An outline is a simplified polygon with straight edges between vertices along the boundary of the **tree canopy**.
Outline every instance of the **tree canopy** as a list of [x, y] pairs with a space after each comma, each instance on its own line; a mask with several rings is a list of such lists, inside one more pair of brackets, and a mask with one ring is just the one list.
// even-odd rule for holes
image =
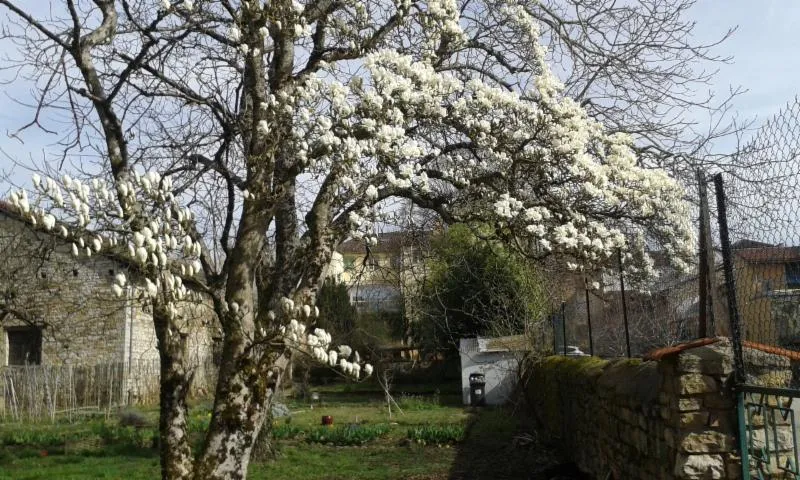
[[426, 263], [427, 274], [416, 297], [418, 316], [413, 325], [417, 343], [429, 347], [454, 349], [461, 338], [480, 336], [498, 336], [531, 333], [547, 314], [549, 307], [543, 281], [533, 262], [498, 243], [484, 241], [474, 234], [465, 224], [455, 224], [432, 241], [432, 249]]
[[[44, 111], [54, 112], [65, 156], [79, 165], [63, 173], [55, 162], [44, 166], [32, 189], [13, 192], [9, 201], [30, 221], [73, 242], [74, 255], [95, 255], [112, 248], [123, 253], [144, 280], [140, 286], [118, 277], [115, 291], [136, 287], [151, 304], [161, 360], [161, 457], [163, 478], [245, 478], [252, 445], [262, 427], [276, 386], [292, 354], [309, 354], [359, 379], [370, 370], [348, 346], [334, 347], [329, 333], [314, 329], [314, 297], [336, 245], [349, 237], [375, 242], [374, 224], [383, 218], [382, 201], [400, 197], [437, 212], [446, 222], [475, 221], [493, 225], [492, 236], [524, 246], [531, 255], [567, 254], [577, 263], [603, 264], [620, 249], [631, 255], [642, 245], [629, 239], [646, 236], [679, 262], [693, 250], [683, 191], [665, 172], [638, 167], [632, 138], [623, 132], [609, 131], [562, 91], [562, 85], [549, 68], [538, 22], [524, 4], [516, 1], [243, 0], [69, 0], [50, 9], [33, 8], [28, 2], [0, 0], [8, 17], [2, 35], [20, 49], [7, 68], [33, 81], [37, 116], [27, 127], [45, 126]], [[222, 355], [212, 417], [202, 447], [194, 453], [186, 435], [186, 394], [193, 370], [186, 360], [185, 329], [174, 303], [185, 298], [187, 279], [212, 302], [221, 324]]]

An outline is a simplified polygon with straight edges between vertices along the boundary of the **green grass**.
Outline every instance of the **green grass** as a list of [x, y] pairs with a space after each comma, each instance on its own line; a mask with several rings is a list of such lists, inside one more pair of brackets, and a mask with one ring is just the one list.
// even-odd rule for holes
[[[277, 419], [273, 424], [277, 457], [271, 460], [251, 462], [249, 478], [279, 480], [299, 479], [322, 480], [350, 479], [421, 480], [461, 478], [462, 472], [496, 469], [492, 475], [479, 478], [499, 478], [497, 468], [521, 463], [527, 469], [525, 479], [535, 470], [530, 462], [518, 459], [515, 455], [529, 456], [527, 451], [517, 452], [510, 448], [513, 435], [523, 429], [517, 417], [500, 410], [483, 410], [479, 413], [450, 402], [444, 395], [405, 394], [396, 397], [404, 413], [390, 415], [379, 394], [359, 394], [356, 400], [348, 392], [329, 390], [322, 395], [322, 401], [313, 405], [307, 402], [289, 401], [292, 417]], [[0, 479], [72, 479], [95, 478], [135, 480], [158, 478], [160, 474], [157, 451], [153, 443], [155, 411], [144, 412], [152, 425], [140, 428], [117, 425], [116, 420], [99, 418], [73, 424], [65, 423], [28, 425], [0, 424]], [[209, 417], [207, 402], [194, 405], [190, 413], [190, 436], [198, 445]], [[322, 415], [334, 416], [334, 427], [320, 427]], [[484, 457], [488, 458], [485, 466], [479, 459]]]

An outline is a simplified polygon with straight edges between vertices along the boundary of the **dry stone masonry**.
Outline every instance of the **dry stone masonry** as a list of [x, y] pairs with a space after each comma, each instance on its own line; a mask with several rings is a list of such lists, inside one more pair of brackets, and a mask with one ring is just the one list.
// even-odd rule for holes
[[[738, 479], [742, 475], [738, 448], [735, 398], [732, 392], [733, 370], [731, 347], [728, 339], [720, 339], [716, 343], [676, 352], [654, 361], [628, 360], [608, 361], [590, 357], [550, 357], [529, 365], [525, 373], [526, 395], [543, 431], [559, 444], [563, 452], [583, 470], [598, 479], [634, 480], [639, 479], [680, 480], [709, 479]], [[787, 359], [759, 352], [745, 356], [747, 361], [761, 365], [758, 381], [762, 385], [778, 386], [787, 383], [791, 373]], [[785, 422], [777, 432], [787, 448], [791, 441], [791, 427]], [[763, 420], [754, 424], [756, 442], [764, 437]]]

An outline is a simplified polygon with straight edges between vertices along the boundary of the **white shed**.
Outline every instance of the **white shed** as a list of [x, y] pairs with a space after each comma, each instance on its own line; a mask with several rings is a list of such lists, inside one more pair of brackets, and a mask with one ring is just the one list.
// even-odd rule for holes
[[487, 405], [500, 405], [506, 402], [512, 394], [517, 382], [518, 365], [524, 355], [525, 351], [529, 350], [529, 339], [523, 335], [490, 338], [465, 338], [460, 340], [459, 350], [461, 363], [462, 387], [462, 396], [465, 406], [470, 404], [470, 393], [469, 376], [474, 373], [482, 373], [485, 377], [485, 396]]

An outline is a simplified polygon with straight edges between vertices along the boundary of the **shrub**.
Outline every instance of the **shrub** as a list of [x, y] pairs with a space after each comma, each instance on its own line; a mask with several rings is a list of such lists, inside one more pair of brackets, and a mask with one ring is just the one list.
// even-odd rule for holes
[[463, 425], [456, 425], [450, 424], [448, 425], [426, 425], [409, 428], [407, 432], [407, 438], [412, 441], [424, 445], [441, 445], [452, 444], [460, 442], [465, 438], [465, 429]]
[[102, 424], [97, 429], [97, 433], [106, 445], [112, 445], [121, 447], [140, 448], [152, 448], [155, 439], [159, 436], [154, 428], [141, 428], [129, 426], [112, 425]]
[[302, 428], [296, 425], [290, 424], [285, 424], [281, 425], [274, 426], [271, 432], [273, 438], [278, 439], [290, 439], [295, 438], [302, 435], [304, 432]]
[[55, 430], [47, 430], [31, 429], [23, 427], [21, 428], [11, 429], [0, 432], [0, 445], [17, 446], [44, 447], [49, 447], [62, 445], [71, 438], [78, 435], [72, 432], [68, 433]]
[[431, 396], [402, 394], [397, 402], [401, 409], [411, 411], [422, 411], [440, 408], [439, 394]]
[[340, 446], [362, 445], [366, 443], [374, 440], [386, 434], [389, 430], [389, 426], [384, 424], [379, 424], [375, 425], [350, 425], [342, 427], [328, 428], [330, 427], [318, 427], [307, 432], [306, 439], [309, 443], [319, 443]]
[[122, 426], [145, 427], [150, 425], [148, 418], [141, 412], [134, 410], [128, 410], [120, 413], [119, 420], [119, 424]]

